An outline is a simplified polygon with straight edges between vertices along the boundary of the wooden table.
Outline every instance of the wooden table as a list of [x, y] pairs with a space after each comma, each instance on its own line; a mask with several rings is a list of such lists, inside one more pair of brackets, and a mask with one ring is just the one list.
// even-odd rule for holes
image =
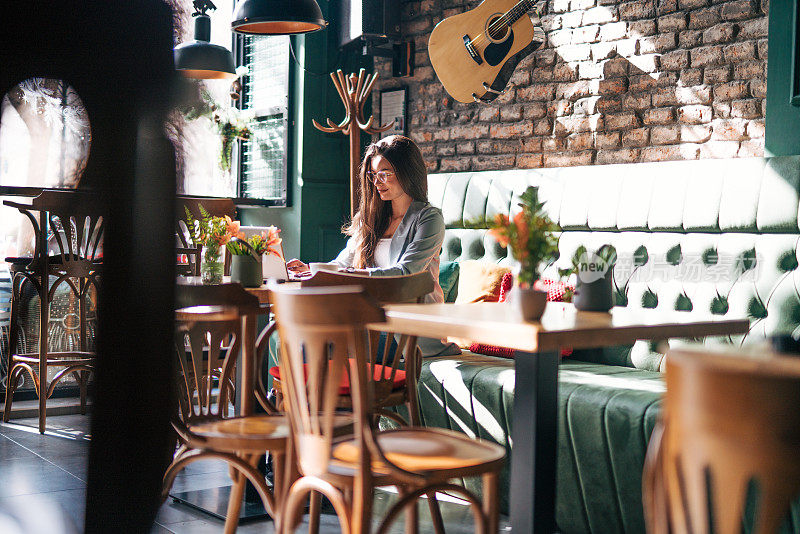
[[549, 303], [540, 322], [525, 322], [511, 305], [499, 303], [477, 303], [473, 304], [412, 304], [390, 305], [386, 307], [387, 323], [372, 325], [376, 329], [397, 333], [439, 338], [450, 336], [469, 339], [478, 343], [508, 347], [515, 350], [515, 381], [512, 436], [513, 450], [511, 461], [510, 517], [513, 531], [519, 533], [552, 533], [556, 531], [555, 502], [559, 351], [561, 347], [592, 348], [632, 343], [637, 340], [739, 334], [747, 333], [749, 326], [748, 319], [730, 319], [710, 315], [705, 321], [681, 312], [615, 308], [609, 313], [578, 312], [571, 304]]

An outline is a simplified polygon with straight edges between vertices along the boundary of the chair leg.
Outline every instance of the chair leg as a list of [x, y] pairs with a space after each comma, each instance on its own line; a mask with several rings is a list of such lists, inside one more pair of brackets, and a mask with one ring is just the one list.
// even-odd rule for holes
[[242, 473], [235, 471], [234, 481], [229, 498], [224, 529], [224, 534], [234, 534], [238, 526], [239, 517], [246, 487], [247, 479]]
[[433, 491], [426, 494], [429, 508], [435, 533], [438, 534], [445, 534], [445, 528], [438, 501], [436, 498], [436, 492]]
[[80, 398], [80, 415], [86, 415], [86, 408], [87, 386], [88, 377], [89, 373], [85, 371], [80, 371], [79, 374]]
[[39, 407], [39, 430], [40, 434], [45, 434], [46, 416], [46, 403], [48, 395], [49, 385], [47, 370], [48, 348], [48, 328], [50, 312], [49, 305], [48, 284], [46, 275], [44, 275], [40, 293], [40, 313], [39, 346], [39, 367], [38, 371], [39, 377], [38, 403]]
[[309, 496], [310, 503], [309, 504], [309, 534], [318, 534], [319, 530], [321, 509], [321, 503], [322, 495], [318, 492], [312, 491]]
[[39, 384], [38, 397], [39, 419], [39, 433], [44, 435], [46, 427], [46, 403], [49, 386], [47, 376], [47, 369], [46, 352], [44, 355], [40, 351], [39, 370]]
[[499, 484], [499, 476], [497, 472], [486, 473], [482, 476], [483, 482], [483, 510], [487, 523], [487, 533], [496, 534], [499, 529], [499, 494], [498, 490]]
[[16, 374], [17, 368], [11, 365], [7, 376], [6, 393], [5, 405], [3, 415], [3, 422], [9, 422], [14, 394], [19, 378], [19, 373]]
[[[406, 534], [418, 534], [418, 514], [417, 501], [415, 500], [407, 505], [405, 508], [405, 530]], [[410, 493], [404, 488], [400, 488], [400, 496], [403, 497]]]

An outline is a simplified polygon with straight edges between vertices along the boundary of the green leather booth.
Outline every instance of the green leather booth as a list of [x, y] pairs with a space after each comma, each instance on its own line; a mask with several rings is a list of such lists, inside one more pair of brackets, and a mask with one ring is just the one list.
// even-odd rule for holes
[[[545, 169], [429, 175], [429, 199], [443, 211], [447, 228], [442, 254], [442, 262], [474, 259], [511, 265], [509, 254], [482, 229], [464, 229], [464, 223], [499, 213], [514, 214], [517, 196], [529, 185], [538, 185], [550, 216], [561, 226], [560, 257], [542, 276], [554, 278], [557, 266], [566, 266], [577, 246], [584, 245], [591, 251], [608, 242], [616, 248], [619, 258], [614, 274], [616, 305], [682, 311], [698, 318], [716, 314], [751, 318], [749, 334], [732, 338], [701, 340], [707, 344], [756, 342], [776, 333], [794, 333], [800, 326], [800, 276], [798, 258], [800, 187], [800, 156], [668, 162]], [[630, 533], [645, 532], [641, 496], [641, 475], [648, 441], [661, 409], [663, 351], [686, 340], [665, 340], [659, 344], [639, 342], [633, 346], [577, 352], [562, 361], [559, 373], [559, 432], [557, 478], [557, 523], [564, 533]], [[420, 383], [421, 409], [426, 425], [449, 428], [502, 444], [514, 451], [509, 438], [514, 385], [514, 361], [464, 352], [461, 356], [426, 359]], [[784, 531], [800, 533], [800, 508], [795, 506]], [[508, 513], [508, 468], [502, 479], [501, 509]]]

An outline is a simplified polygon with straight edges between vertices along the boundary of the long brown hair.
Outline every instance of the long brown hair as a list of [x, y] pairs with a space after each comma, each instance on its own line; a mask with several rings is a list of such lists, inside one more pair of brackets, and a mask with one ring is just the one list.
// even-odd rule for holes
[[372, 160], [375, 156], [381, 155], [392, 165], [396, 177], [404, 192], [415, 201], [427, 202], [427, 171], [420, 150], [412, 140], [404, 136], [394, 135], [380, 140], [367, 147], [359, 172], [360, 189], [358, 199], [358, 209], [350, 224], [343, 228], [343, 233], [356, 237], [356, 246], [354, 268], [365, 268], [374, 266], [374, 255], [378, 241], [388, 228], [391, 221], [392, 210], [390, 201], [382, 201], [372, 181], [368, 177], [367, 172], [371, 170]]

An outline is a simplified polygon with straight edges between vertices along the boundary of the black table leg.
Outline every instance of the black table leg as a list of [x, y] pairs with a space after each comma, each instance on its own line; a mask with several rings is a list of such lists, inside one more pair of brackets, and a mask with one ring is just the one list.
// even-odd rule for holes
[[515, 356], [515, 388], [513, 412], [510, 503], [510, 515], [512, 530], [515, 534], [522, 533], [551, 534], [556, 531], [555, 514], [555, 501], [558, 393], [558, 372], [559, 356], [556, 351], [536, 354], [517, 352]]

